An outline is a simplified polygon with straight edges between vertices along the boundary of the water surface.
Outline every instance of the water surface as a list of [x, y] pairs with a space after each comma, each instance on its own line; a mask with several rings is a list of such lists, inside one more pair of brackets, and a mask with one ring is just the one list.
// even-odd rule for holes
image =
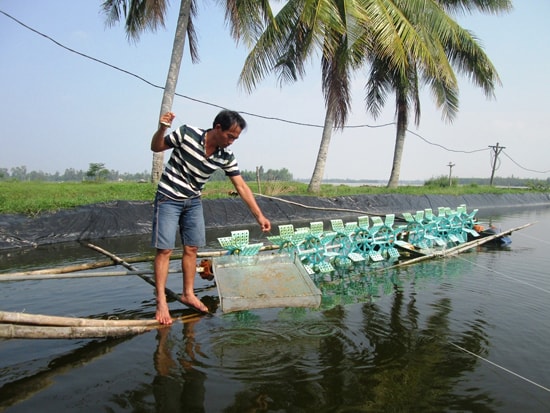
[[[535, 225], [512, 234], [513, 244], [505, 249], [484, 247], [453, 258], [441, 259], [370, 275], [334, 289], [324, 299], [320, 309], [267, 309], [224, 314], [218, 309], [213, 316], [123, 339], [41, 340], [0, 340], [0, 411], [13, 412], [363, 412], [393, 411], [550, 412], [550, 304], [549, 255], [550, 208], [506, 212], [489, 217], [504, 230], [535, 221]], [[83, 317], [154, 318], [155, 305], [152, 287], [135, 276], [0, 283], [1, 310]], [[0, 255], [0, 268], [3, 272], [105, 259], [86, 248], [71, 244]], [[119, 255], [128, 256], [149, 252], [147, 240], [140, 238], [96, 242]], [[215, 310], [218, 296], [213, 284], [196, 279], [202, 299]], [[170, 275], [168, 288], [181, 292], [181, 275]], [[170, 303], [174, 316], [189, 313], [177, 303]], [[150, 270], [150, 263], [136, 265], [141, 269]]]

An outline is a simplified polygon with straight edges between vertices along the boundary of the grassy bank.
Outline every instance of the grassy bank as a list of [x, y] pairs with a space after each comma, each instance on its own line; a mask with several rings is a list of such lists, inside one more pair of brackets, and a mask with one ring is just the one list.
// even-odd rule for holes
[[[134, 201], [149, 201], [153, 199], [156, 187], [149, 183], [121, 182], [75, 182], [61, 183], [39, 182], [0, 182], [0, 214], [17, 214], [34, 215], [38, 213], [91, 204], [121, 200]], [[531, 190], [523, 189], [501, 188], [474, 185], [445, 187], [435, 186], [405, 186], [394, 189], [374, 186], [355, 186], [326, 184], [322, 186], [320, 193], [314, 196], [330, 197], [363, 194], [374, 194], [397, 193], [413, 195], [433, 194], [454, 195], [489, 193], [523, 193]], [[292, 195], [314, 195], [307, 192], [307, 184], [295, 182], [269, 182], [261, 183], [260, 187], [254, 182], [249, 184], [253, 192], [271, 196]], [[204, 199], [212, 199], [229, 197], [233, 189], [229, 180], [209, 182], [203, 192]]]

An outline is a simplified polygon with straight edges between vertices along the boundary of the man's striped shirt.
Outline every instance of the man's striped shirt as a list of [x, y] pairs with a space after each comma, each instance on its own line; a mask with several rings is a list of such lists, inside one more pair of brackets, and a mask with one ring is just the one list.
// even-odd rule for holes
[[210, 158], [205, 158], [205, 138], [206, 130], [187, 125], [183, 125], [164, 138], [165, 143], [173, 149], [169, 160], [159, 182], [158, 191], [171, 199], [186, 199], [200, 196], [202, 189], [213, 173], [218, 169], [222, 168], [227, 176], [235, 176], [240, 174], [237, 161], [231, 150], [218, 148]]

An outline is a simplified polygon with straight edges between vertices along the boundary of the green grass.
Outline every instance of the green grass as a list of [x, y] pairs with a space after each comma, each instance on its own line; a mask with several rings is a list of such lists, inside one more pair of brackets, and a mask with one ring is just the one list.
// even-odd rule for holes
[[[0, 214], [23, 214], [32, 216], [42, 212], [53, 211], [85, 205], [123, 200], [134, 201], [153, 201], [156, 185], [148, 183], [124, 182], [70, 182], [66, 183], [38, 182], [33, 181], [27, 182], [11, 181], [9, 182], [0, 182]], [[323, 184], [319, 194], [312, 194], [307, 192], [308, 185], [304, 183], [275, 181], [261, 183], [261, 189], [255, 181], [249, 184], [253, 192], [271, 196], [298, 195], [329, 197], [363, 194], [384, 194], [391, 193], [415, 195], [433, 194], [450, 195], [456, 195], [490, 193], [516, 193], [533, 192], [533, 189], [520, 189], [498, 188], [478, 185], [443, 187], [437, 186], [403, 186], [392, 190], [384, 187], [337, 185]], [[229, 180], [208, 182], [203, 192], [203, 198], [208, 199], [228, 198], [234, 190]]]
[[0, 213], [20, 213], [28, 215], [34, 215], [41, 212], [50, 211], [97, 203], [107, 202], [117, 200], [150, 200], [154, 198], [155, 187], [148, 183], [105, 182], [101, 183], [79, 182], [60, 183], [31, 181], [29, 182], [0, 182]]

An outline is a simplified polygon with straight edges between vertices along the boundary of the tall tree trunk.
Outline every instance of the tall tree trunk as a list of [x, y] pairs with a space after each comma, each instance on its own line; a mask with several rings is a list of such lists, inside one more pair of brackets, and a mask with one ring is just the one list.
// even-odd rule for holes
[[406, 132], [406, 128], [398, 127], [396, 133], [396, 138], [394, 150], [394, 154], [392, 168], [391, 173], [387, 187], [390, 188], [394, 188], [398, 187], [400, 175], [400, 168], [404, 146]]
[[[173, 45], [171, 59], [161, 105], [160, 115], [171, 110], [178, 80], [185, 43], [188, 24], [190, 16], [191, 0], [181, 0], [178, 20]], [[164, 162], [164, 152], [153, 153], [151, 178], [151, 182], [155, 183], [159, 181], [163, 170]]]
[[315, 166], [313, 174], [308, 187], [308, 192], [316, 193], [320, 192], [322, 179], [324, 174], [330, 142], [334, 125], [334, 116], [330, 107], [327, 107], [326, 115], [322, 135], [321, 141]]
[[403, 152], [408, 121], [407, 110], [408, 110], [406, 104], [398, 104], [396, 136], [392, 168], [388, 184], [387, 185], [388, 188], [394, 188], [398, 187], [400, 174], [400, 168]]

